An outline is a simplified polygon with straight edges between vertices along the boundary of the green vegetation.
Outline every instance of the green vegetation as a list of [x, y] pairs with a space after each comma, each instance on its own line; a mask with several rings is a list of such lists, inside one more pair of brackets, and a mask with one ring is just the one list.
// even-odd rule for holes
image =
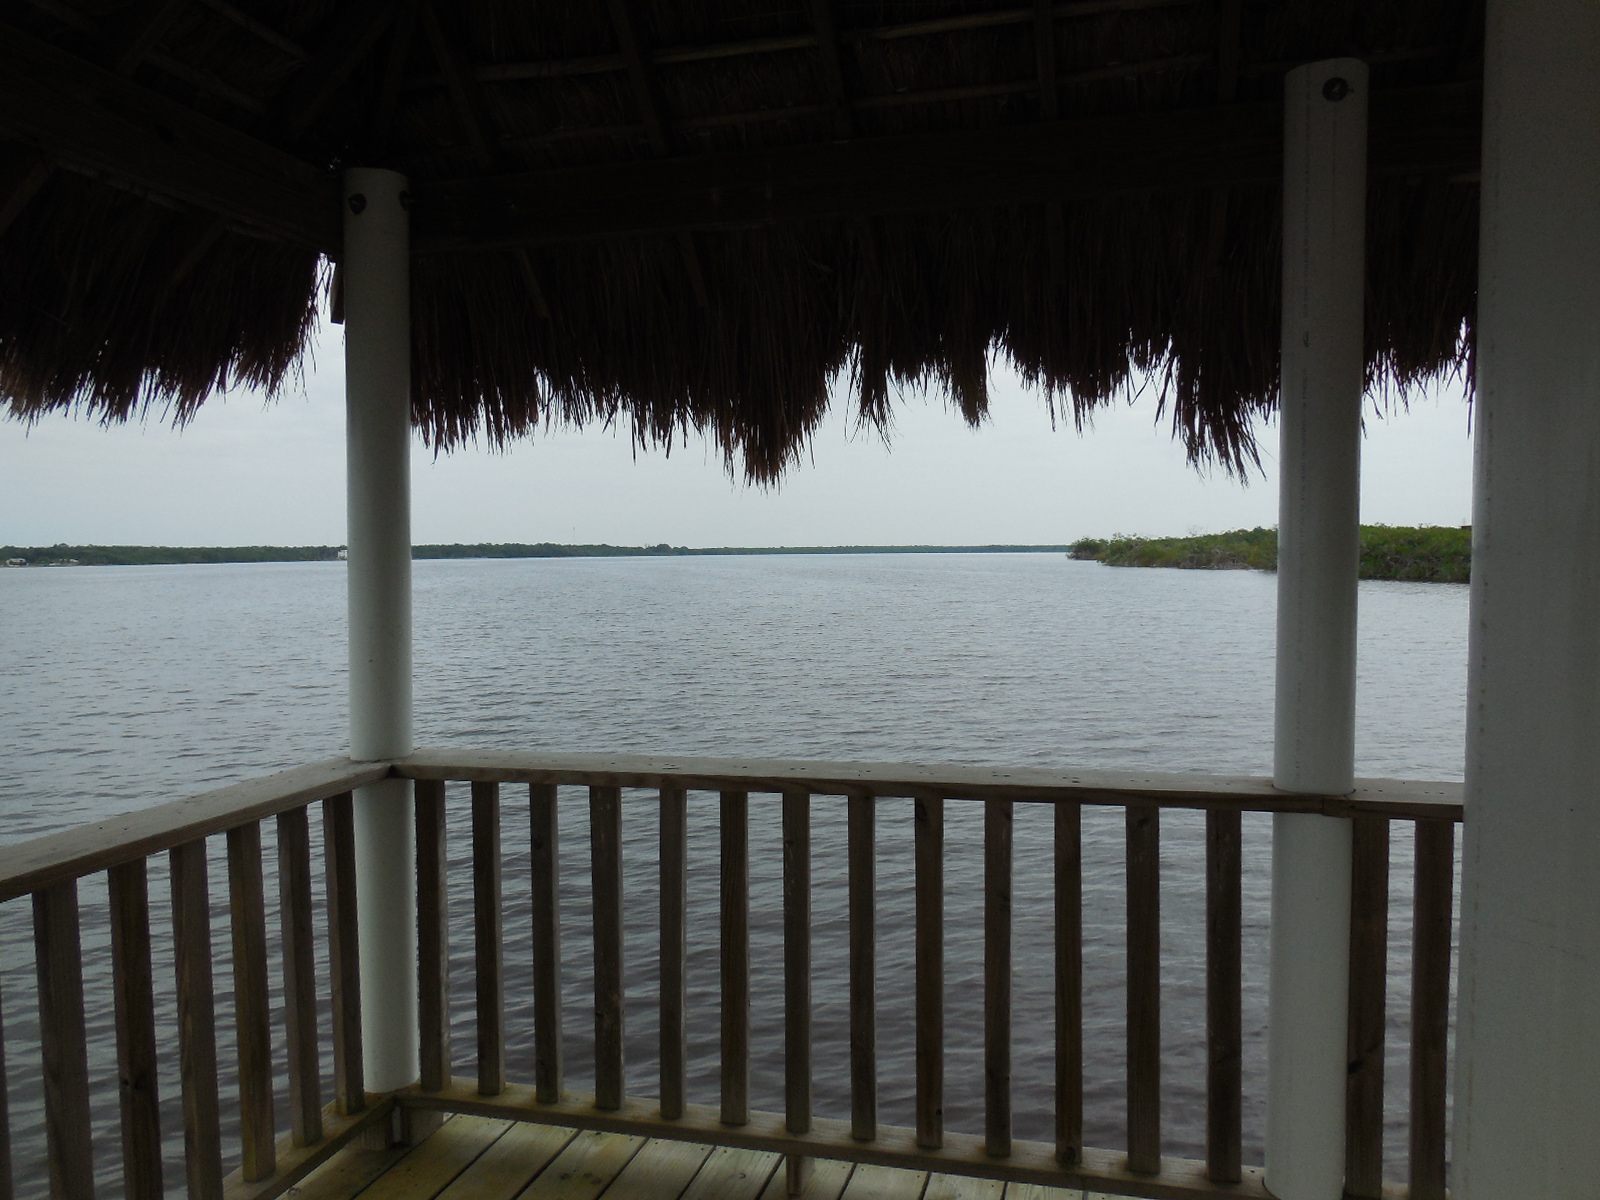
[[338, 559], [340, 547], [329, 546], [289, 547], [263, 546], [227, 547], [101, 546], [56, 544], [48, 547], [0, 547], [0, 563], [20, 559], [30, 566], [113, 565], [147, 565], [308, 561], [329, 561]]
[[[1061, 553], [1069, 550], [1065, 545], [903, 546], [752, 547], [687, 548], [660, 544], [644, 548], [601, 544], [575, 545], [539, 543], [535, 544], [432, 544], [413, 547], [413, 559], [465, 559], [757, 555], [905, 553]], [[331, 561], [341, 558], [342, 546], [279, 547], [269, 546], [231, 547], [83, 546], [59, 544], [48, 547], [0, 546], [0, 564], [22, 566], [133, 565]]]
[[539, 543], [535, 544], [476, 544], [418, 545], [413, 548], [413, 558], [418, 559], [680, 556], [923, 553], [1060, 553], [1068, 551], [1068, 546], [1022, 545], [948, 546], [837, 546], [815, 547], [719, 547], [703, 548], [675, 547], [664, 543], [647, 547], [614, 546], [607, 544], [577, 545]]
[[[1148, 539], [1118, 535], [1110, 539], [1081, 539], [1068, 552], [1075, 559], [1094, 560], [1116, 566], [1198, 569], [1277, 569], [1277, 530], [1258, 528], [1192, 537]], [[1369, 579], [1466, 583], [1470, 576], [1471, 534], [1469, 527], [1397, 527], [1374, 525], [1361, 527], [1360, 578]]]

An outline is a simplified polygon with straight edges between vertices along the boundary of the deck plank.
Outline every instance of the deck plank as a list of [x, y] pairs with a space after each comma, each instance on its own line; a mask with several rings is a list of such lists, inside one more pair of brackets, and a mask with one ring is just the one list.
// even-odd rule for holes
[[1000, 1181], [937, 1173], [931, 1173], [922, 1200], [1004, 1200], [1006, 1185]]
[[646, 1143], [616, 1178], [604, 1194], [604, 1200], [677, 1200], [703, 1166], [710, 1153], [711, 1147], [690, 1143], [653, 1139]]
[[440, 1193], [438, 1200], [511, 1200], [524, 1190], [573, 1140], [574, 1130], [531, 1123], [517, 1123], [485, 1148], [477, 1158]]
[[705, 1164], [682, 1195], [681, 1200], [757, 1200], [775, 1176], [782, 1184], [783, 1172], [778, 1170], [782, 1157], [770, 1152], [717, 1147], [709, 1156]]
[[521, 1194], [521, 1200], [595, 1200], [641, 1149], [646, 1140], [642, 1137], [586, 1131], [578, 1134]]
[[[512, 1122], [492, 1118], [457, 1116], [447, 1122], [360, 1193], [362, 1200], [432, 1200], [461, 1175], [490, 1146], [511, 1128]], [[350, 1200], [353, 1192], [339, 1200]]]
[[788, 1193], [786, 1171], [775, 1171], [761, 1195], [760, 1200], [839, 1200], [853, 1173], [855, 1164], [838, 1160], [814, 1159], [809, 1175], [799, 1196], [791, 1198]]
[[[417, 1147], [374, 1152], [348, 1146], [296, 1188], [295, 1200], [788, 1200], [782, 1154], [595, 1131], [578, 1131], [536, 1123], [457, 1115]], [[798, 1200], [1116, 1200], [1097, 1192], [822, 1159], [817, 1159]]]
[[395, 1147], [380, 1151], [367, 1150], [357, 1145], [349, 1145], [337, 1152], [329, 1161], [312, 1172], [295, 1187], [294, 1200], [349, 1200], [365, 1191], [377, 1179], [412, 1151], [404, 1147]]
[[928, 1176], [923, 1172], [866, 1164], [861, 1164], [853, 1173], [841, 1200], [920, 1200], [926, 1187]]

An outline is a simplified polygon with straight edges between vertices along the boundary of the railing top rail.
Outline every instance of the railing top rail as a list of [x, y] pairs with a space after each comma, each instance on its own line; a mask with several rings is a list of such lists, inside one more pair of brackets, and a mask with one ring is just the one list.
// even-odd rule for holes
[[1306, 795], [1280, 791], [1260, 777], [1170, 773], [748, 759], [685, 756], [424, 750], [394, 763], [395, 774], [415, 779], [542, 783], [655, 788], [673, 786], [692, 790], [803, 791], [823, 795], [871, 794], [882, 797], [938, 796], [951, 799], [997, 799], [1049, 803], [1068, 799], [1086, 804], [1123, 806], [1131, 801], [1181, 808], [1313, 813], [1334, 816], [1375, 815], [1389, 818], [1462, 820], [1462, 786], [1458, 783], [1362, 778], [1349, 796]]
[[429, 750], [392, 763], [330, 759], [0, 848], [0, 901], [8, 900], [396, 775], [404, 778], [767, 792], [801, 790], [820, 795], [870, 794], [881, 797], [938, 796], [953, 799], [999, 799], [1043, 803], [1067, 800], [1094, 805], [1153, 803], [1164, 807], [1461, 821], [1463, 788], [1457, 783], [1363, 778], [1348, 797], [1282, 793], [1259, 777], [1171, 773], [717, 758], [688, 756]]
[[187, 798], [49, 834], [0, 849], [0, 902], [162, 851], [374, 782], [392, 774], [388, 762], [356, 762], [341, 758], [306, 765]]

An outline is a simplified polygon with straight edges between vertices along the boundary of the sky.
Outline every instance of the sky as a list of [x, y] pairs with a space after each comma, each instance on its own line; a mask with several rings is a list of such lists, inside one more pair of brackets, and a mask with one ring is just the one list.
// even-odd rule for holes
[[[1165, 422], [1156, 423], [1154, 390], [1097, 414], [1093, 429], [1080, 437], [1068, 422], [1053, 430], [1043, 400], [999, 364], [992, 372], [990, 420], [972, 431], [938, 394], [904, 398], [887, 445], [877, 432], [856, 430], [840, 402], [817, 434], [807, 460], [772, 489], [756, 488], [731, 477], [715, 447], [699, 439], [662, 451], [636, 451], [625, 430], [552, 431], [502, 453], [471, 447], [437, 458], [417, 440], [413, 455], [413, 542], [551, 542], [699, 546], [1063, 544], [1085, 536], [1191, 534], [1276, 523], [1276, 428], [1260, 429], [1263, 471], [1245, 482], [1190, 467]], [[345, 541], [341, 329], [327, 326], [318, 335], [300, 387], [286, 387], [274, 402], [248, 391], [213, 397], [181, 433], [153, 419], [110, 428], [80, 418], [52, 417], [30, 427], [0, 418], [0, 544], [337, 545]], [[1365, 523], [1462, 525], [1470, 520], [1469, 412], [1459, 387], [1445, 387], [1383, 413], [1369, 399], [1363, 453], [1362, 518]]]

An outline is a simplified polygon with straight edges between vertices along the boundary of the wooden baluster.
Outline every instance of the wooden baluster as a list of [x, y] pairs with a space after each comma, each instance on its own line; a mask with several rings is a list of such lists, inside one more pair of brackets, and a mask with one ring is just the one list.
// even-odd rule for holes
[[687, 811], [687, 793], [682, 787], [664, 786], [660, 791], [660, 1005], [659, 1009], [660, 1049], [660, 1111], [663, 1119], [674, 1120], [683, 1117], [686, 1103], [687, 1046], [686, 1015]]
[[357, 912], [353, 799], [349, 792], [323, 800], [324, 837], [330, 976], [333, 1016], [334, 1100], [343, 1114], [354, 1114], [366, 1109], [361, 1014], [360, 957]]
[[[808, 1134], [812, 1127], [811, 854], [810, 794], [798, 791], [784, 791], [782, 798], [782, 846], [783, 868], [785, 1022], [785, 1127], [790, 1134]], [[800, 1194], [806, 1182], [811, 1162], [803, 1156], [786, 1156], [786, 1185], [789, 1196]]]
[[1346, 1194], [1354, 1200], [1381, 1200], [1383, 1193], [1383, 1128], [1390, 830], [1387, 818], [1353, 817], [1353, 849], [1349, 978], [1348, 1063], [1346, 1102]]
[[557, 788], [554, 784], [530, 784], [530, 848], [531, 908], [534, 985], [535, 1083], [538, 1102], [548, 1104], [560, 1103], [564, 1090], [562, 1041], [559, 873], [559, 836]]
[[496, 1096], [504, 1089], [504, 1008], [501, 833], [498, 783], [472, 782], [471, 801], [478, 1082], [479, 1095]]
[[108, 874], [123, 1168], [127, 1200], [160, 1200], [164, 1187], [159, 1107], [147, 865], [143, 858], [108, 869]]
[[943, 834], [944, 800], [940, 797], [920, 797], [914, 800], [915, 920], [915, 974], [916, 1144], [925, 1150], [943, 1147], [944, 1031]]
[[809, 1133], [812, 1117], [811, 904], [811, 858], [810, 797], [807, 792], [783, 792], [782, 807], [785, 1019], [785, 1073], [786, 1127], [791, 1134]]
[[1208, 1047], [1207, 1101], [1207, 1178], [1216, 1183], [1238, 1183], [1242, 1176], [1242, 933], [1241, 910], [1242, 820], [1239, 810], [1210, 809], [1206, 814], [1207, 1043]]
[[275, 1103], [272, 1084], [271, 1007], [269, 992], [261, 829], [257, 821], [227, 831], [227, 841], [240, 1098], [241, 1173], [246, 1182], [269, 1179], [276, 1171]]
[[1126, 807], [1127, 935], [1128, 1153], [1130, 1171], [1151, 1174], [1160, 1172], [1160, 1013], [1159, 810], [1154, 804], [1138, 803]]
[[619, 787], [595, 786], [590, 788], [595, 1010], [595, 1107], [606, 1112], [621, 1108], [625, 1095], [624, 1058], [623, 952], [624, 947], [622, 850], [621, 845], [621, 791]]
[[741, 1126], [749, 1121], [749, 1054], [750, 980], [748, 826], [748, 793], [728, 791], [720, 794], [720, 923], [721, 1047], [721, 1122]]
[[291, 1133], [294, 1144], [308, 1147], [322, 1140], [322, 1091], [319, 1051], [310, 844], [308, 810], [302, 806], [277, 816], [280, 907]]
[[985, 1149], [991, 1157], [1008, 1157], [1012, 1147], [1012, 942], [1013, 884], [1013, 804], [1008, 800], [985, 801], [984, 936], [985, 1018]]
[[1454, 823], [1446, 820], [1426, 819], [1416, 821], [1414, 893], [1411, 1062], [1410, 1067], [1410, 1195], [1413, 1200], [1443, 1200], [1445, 1193], [1446, 1082], [1454, 860]]
[[876, 798], [870, 794], [855, 794], [848, 797], [848, 870], [850, 1026], [852, 1137], [865, 1142], [877, 1137], [876, 983], [875, 915], [875, 826]]
[[1067, 1165], [1081, 1161], [1083, 1146], [1082, 944], [1081, 804], [1059, 800], [1054, 806], [1054, 862], [1056, 1045], [1056, 1159]]
[[451, 1080], [449, 1010], [446, 785], [442, 780], [417, 780], [414, 787], [418, 918], [419, 1082], [422, 1091], [438, 1092]]
[[222, 1163], [209, 896], [205, 840], [201, 839], [173, 848], [169, 853], [171, 881], [180, 1054], [180, 1066], [188, 1193], [195, 1200], [218, 1200], [222, 1194]]
[[77, 883], [69, 880], [32, 894], [48, 1166], [52, 1196], [64, 1200], [88, 1200], [94, 1196], [91, 1127]]
[[14, 1200], [14, 1178], [8, 1091], [8, 1073], [6, 1067], [3, 1003], [0, 1003], [0, 1200]]

